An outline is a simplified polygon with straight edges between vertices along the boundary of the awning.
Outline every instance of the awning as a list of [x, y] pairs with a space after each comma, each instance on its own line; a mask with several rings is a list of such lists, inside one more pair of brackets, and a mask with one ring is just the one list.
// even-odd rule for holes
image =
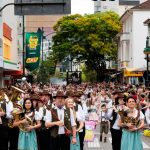
[[4, 71], [4, 75], [9, 75], [13, 76], [18, 75], [22, 75], [23, 73], [23, 71], [21, 70], [17, 71], [19, 70], [15, 71]]
[[143, 75], [143, 71], [139, 71], [138, 68], [126, 68], [124, 71], [124, 77], [142, 77]]

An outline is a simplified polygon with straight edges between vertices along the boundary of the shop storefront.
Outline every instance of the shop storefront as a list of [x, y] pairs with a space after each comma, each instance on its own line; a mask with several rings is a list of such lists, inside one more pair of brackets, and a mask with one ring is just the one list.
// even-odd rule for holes
[[144, 83], [143, 73], [145, 72], [141, 71], [140, 71], [135, 68], [127, 68], [125, 69], [124, 70], [124, 74], [123, 75], [124, 81], [125, 83], [134, 84]]

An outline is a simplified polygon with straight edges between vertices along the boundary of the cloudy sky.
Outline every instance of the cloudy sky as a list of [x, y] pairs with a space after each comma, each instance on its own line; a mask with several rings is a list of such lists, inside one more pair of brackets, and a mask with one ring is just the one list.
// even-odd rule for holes
[[74, 14], [78, 13], [81, 14], [85, 14], [85, 13], [89, 14], [94, 13], [94, 2], [91, 0], [71, 0], [71, 10], [72, 8], [71, 13]]

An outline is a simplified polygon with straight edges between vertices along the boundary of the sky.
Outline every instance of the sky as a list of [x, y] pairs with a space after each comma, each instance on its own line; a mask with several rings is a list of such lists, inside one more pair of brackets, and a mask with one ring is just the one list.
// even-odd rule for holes
[[75, 13], [81, 14], [82, 14], [82, 15], [86, 13], [86, 14], [90, 14], [94, 13], [94, 2], [91, 0], [71, 0], [71, 14], [77, 14]]

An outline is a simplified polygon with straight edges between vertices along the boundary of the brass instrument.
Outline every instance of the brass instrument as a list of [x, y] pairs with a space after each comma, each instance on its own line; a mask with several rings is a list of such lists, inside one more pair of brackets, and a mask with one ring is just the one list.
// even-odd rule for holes
[[5, 94], [3, 90], [0, 90], [0, 101], [3, 101], [5, 97]]
[[18, 121], [22, 119], [21, 114], [23, 113], [23, 109], [21, 105], [19, 104], [15, 104], [14, 108], [12, 112], [13, 119], [9, 120], [8, 125], [10, 128], [13, 128], [14, 119], [16, 121]]
[[11, 86], [12, 90], [12, 93], [10, 97], [10, 101], [12, 101], [14, 109], [13, 109], [12, 113], [13, 119], [9, 120], [8, 125], [10, 128], [14, 128], [13, 127], [14, 120], [18, 121], [21, 120], [21, 116], [20, 118], [22, 111], [23, 113], [23, 109], [21, 105], [19, 104], [17, 104], [18, 98], [18, 96], [22, 93], [26, 93], [24, 91], [14, 86]]
[[[6, 94], [5, 94], [3, 90], [0, 90], [0, 102], [3, 102], [5, 99]], [[0, 112], [4, 112], [3, 108], [0, 106]]]
[[26, 93], [24, 91], [14, 86], [11, 86], [12, 90], [12, 96], [10, 98], [10, 102], [11, 100], [14, 104], [18, 99], [18, 96], [22, 93]]
[[24, 132], [28, 132], [27, 127], [28, 129], [28, 127], [33, 125], [33, 121], [32, 116], [33, 118], [33, 112], [30, 116], [26, 115], [21, 119], [26, 119], [27, 121], [27, 123], [25, 124], [21, 124], [19, 125], [19, 129]]

